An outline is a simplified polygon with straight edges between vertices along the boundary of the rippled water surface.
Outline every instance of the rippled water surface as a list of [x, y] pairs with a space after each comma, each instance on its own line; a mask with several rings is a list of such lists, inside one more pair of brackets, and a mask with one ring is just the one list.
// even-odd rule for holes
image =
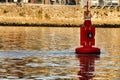
[[64, 27], [2, 27], [1, 25], [0, 30], [0, 80], [120, 80], [120, 36], [119, 31], [120, 33], [120, 28], [96, 28], [96, 46], [100, 48], [102, 52], [101, 53], [100, 55], [95, 55], [97, 54], [91, 55], [77, 55], [74, 53], [74, 49], [78, 46], [79, 46], [79, 28], [75, 28], [71, 27], [72, 28]]

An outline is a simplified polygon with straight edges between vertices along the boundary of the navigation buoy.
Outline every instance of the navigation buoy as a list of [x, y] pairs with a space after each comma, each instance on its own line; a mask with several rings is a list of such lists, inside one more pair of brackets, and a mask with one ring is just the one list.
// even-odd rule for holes
[[96, 27], [92, 26], [91, 21], [91, 15], [89, 10], [88, 9], [88, 0], [87, 2], [87, 7], [85, 12], [84, 10], [84, 24], [80, 29], [80, 43], [81, 47], [76, 48], [75, 51], [77, 54], [84, 53], [100, 53], [100, 49], [95, 47], [91, 47], [95, 45], [95, 38], [94, 40], [95, 34], [95, 28]]

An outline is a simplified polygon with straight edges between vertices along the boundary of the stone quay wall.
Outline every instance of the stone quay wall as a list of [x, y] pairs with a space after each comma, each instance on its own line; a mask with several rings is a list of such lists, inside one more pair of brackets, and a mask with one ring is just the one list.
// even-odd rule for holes
[[[23, 4], [21, 7], [16, 5], [0, 5], [0, 24], [3, 25], [38, 25], [38, 26], [42, 25], [51, 26], [49, 25], [56, 26], [79, 26], [83, 24], [84, 18], [83, 20], [84, 9], [83, 9], [79, 6], [62, 5], [43, 5]], [[105, 9], [90, 9], [92, 16], [92, 23], [95, 25], [120, 25], [120, 8], [116, 8], [112, 9], [107, 8]]]

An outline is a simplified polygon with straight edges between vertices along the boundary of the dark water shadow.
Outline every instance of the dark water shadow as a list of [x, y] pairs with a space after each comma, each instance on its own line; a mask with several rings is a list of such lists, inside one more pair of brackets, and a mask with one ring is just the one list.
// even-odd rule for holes
[[76, 56], [79, 61], [80, 66], [80, 70], [78, 72], [78, 76], [79, 80], [90, 80], [95, 77], [94, 74], [95, 65], [95, 61], [100, 59], [100, 54], [96, 53], [92, 54], [94, 53], [90, 54], [92, 53], [88, 54], [77, 54]]

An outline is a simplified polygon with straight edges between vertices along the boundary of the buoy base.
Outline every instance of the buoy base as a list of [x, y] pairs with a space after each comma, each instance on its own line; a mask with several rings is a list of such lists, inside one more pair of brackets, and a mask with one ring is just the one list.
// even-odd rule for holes
[[100, 54], [100, 49], [95, 47], [79, 47], [75, 49], [75, 52], [78, 54], [83, 54], [84, 53], [91, 54], [94, 53], [92, 54], [96, 53]]

